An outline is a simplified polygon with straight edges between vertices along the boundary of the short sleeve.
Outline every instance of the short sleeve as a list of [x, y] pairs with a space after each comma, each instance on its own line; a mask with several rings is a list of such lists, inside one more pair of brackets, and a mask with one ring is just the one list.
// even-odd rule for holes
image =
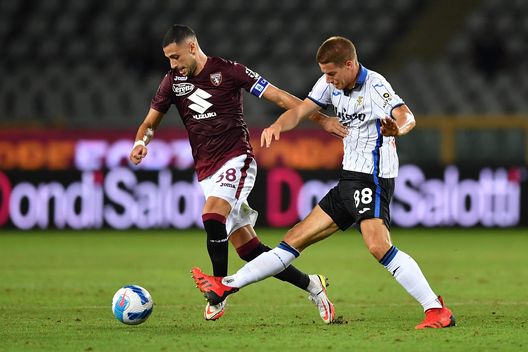
[[172, 102], [172, 94], [171, 77], [167, 73], [161, 82], [155, 95], [151, 101], [150, 107], [155, 110], [164, 113], [168, 111]]
[[392, 116], [393, 109], [404, 104], [404, 102], [394, 91], [390, 84], [386, 80], [382, 79], [376, 79], [372, 81], [372, 92], [371, 96], [373, 101], [373, 104], [381, 108], [386, 116]]
[[234, 81], [242, 88], [254, 95], [261, 98], [264, 92], [270, 83], [265, 79], [255, 72], [251, 70], [243, 65], [239, 63], [233, 63], [232, 73]]
[[331, 89], [330, 85], [326, 81], [324, 74], [316, 83], [308, 95], [308, 98], [313, 101], [318, 105], [325, 108], [331, 103]]

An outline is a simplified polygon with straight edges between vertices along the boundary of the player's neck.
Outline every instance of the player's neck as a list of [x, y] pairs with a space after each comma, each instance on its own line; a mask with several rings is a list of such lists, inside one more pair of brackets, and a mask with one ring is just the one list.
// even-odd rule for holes
[[193, 75], [196, 76], [201, 73], [205, 66], [207, 61], [207, 57], [204, 52], [200, 50], [197, 54], [196, 62], [197, 64], [195, 71]]
[[359, 64], [356, 64], [352, 73], [351, 74], [354, 78], [352, 81], [345, 89], [350, 90], [352, 90], [356, 85], [357, 79], [358, 81], [359, 73], [360, 73]]

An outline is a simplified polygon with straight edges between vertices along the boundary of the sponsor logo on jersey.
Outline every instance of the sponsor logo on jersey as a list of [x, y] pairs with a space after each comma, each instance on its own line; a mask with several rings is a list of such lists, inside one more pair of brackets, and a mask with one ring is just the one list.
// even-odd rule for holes
[[218, 72], [210, 74], [210, 79], [211, 83], [215, 86], [219, 86], [221, 84], [222, 80], [222, 74], [221, 72]]
[[186, 76], [175, 76], [174, 79], [174, 81], [185, 81], [189, 78]]
[[383, 108], [384, 109], [389, 105], [391, 100], [392, 100], [392, 98], [389, 93], [387, 93], [387, 92], [383, 94], [384, 101]]
[[194, 85], [191, 83], [177, 83], [179, 84], [174, 84], [172, 85], [172, 89], [174, 92], [176, 96], [183, 96], [189, 93], [194, 89]]
[[207, 93], [207, 92], [200, 88], [197, 88], [195, 92], [186, 98], [189, 100], [193, 102], [194, 103], [189, 105], [189, 109], [195, 111], [199, 114], [204, 114], [206, 110], [210, 108], [213, 104], [206, 100], [210, 98], [211, 98], [211, 94]]
[[207, 112], [209, 113], [197, 114], [193, 115], [193, 118], [198, 120], [203, 119], [205, 119], [215, 117], [217, 116], [217, 113], [215, 112]]
[[353, 121], [357, 119], [363, 122], [366, 118], [366, 114], [364, 113], [359, 113], [347, 114], [345, 109], [344, 108], [342, 112], [337, 112], [337, 116], [339, 117], [339, 121], [344, 124], [346, 125]]

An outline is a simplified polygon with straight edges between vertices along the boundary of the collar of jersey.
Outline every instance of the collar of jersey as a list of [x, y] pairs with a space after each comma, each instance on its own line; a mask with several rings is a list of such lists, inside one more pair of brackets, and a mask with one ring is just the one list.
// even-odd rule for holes
[[343, 89], [343, 94], [347, 96], [349, 96], [353, 90], [360, 88], [364, 83], [366, 79], [367, 75], [367, 70], [363, 65], [359, 64], [359, 70], [358, 77], [353, 88], [351, 89]]
[[353, 89], [357, 88], [363, 85], [366, 79], [367, 75], [367, 70], [363, 65], [359, 64], [359, 71], [360, 71], [357, 79]]

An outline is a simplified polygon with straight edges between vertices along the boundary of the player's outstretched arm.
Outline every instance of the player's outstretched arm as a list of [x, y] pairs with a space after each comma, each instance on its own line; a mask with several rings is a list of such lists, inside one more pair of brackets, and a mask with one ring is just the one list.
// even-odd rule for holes
[[319, 106], [309, 99], [305, 99], [301, 104], [285, 112], [271, 125], [268, 128], [264, 129], [261, 135], [261, 147], [265, 147], [268, 148], [271, 144], [273, 139], [278, 140], [280, 139], [280, 133], [283, 132], [288, 131], [294, 128], [305, 118], [313, 114], [321, 108]]
[[[272, 102], [286, 110], [291, 109], [302, 103], [300, 99], [293, 95], [270, 84], [265, 91], [263, 95], [264, 98]], [[306, 117], [317, 123], [326, 131], [340, 138], [344, 138], [347, 135], [348, 131], [346, 127], [340, 123], [337, 117], [330, 117], [318, 111], [319, 109]]]
[[147, 155], [148, 150], [146, 146], [152, 138], [154, 132], [163, 118], [164, 114], [151, 108], [150, 109], [141, 125], [139, 127], [136, 136], [134, 145], [130, 154], [129, 158], [132, 163], [136, 165], [140, 163], [143, 158]]
[[415, 126], [416, 122], [413, 114], [407, 106], [408, 105], [401, 105], [393, 110], [392, 114], [393, 118], [387, 117], [381, 119], [381, 133], [385, 136], [401, 136], [406, 134], [412, 130]]

